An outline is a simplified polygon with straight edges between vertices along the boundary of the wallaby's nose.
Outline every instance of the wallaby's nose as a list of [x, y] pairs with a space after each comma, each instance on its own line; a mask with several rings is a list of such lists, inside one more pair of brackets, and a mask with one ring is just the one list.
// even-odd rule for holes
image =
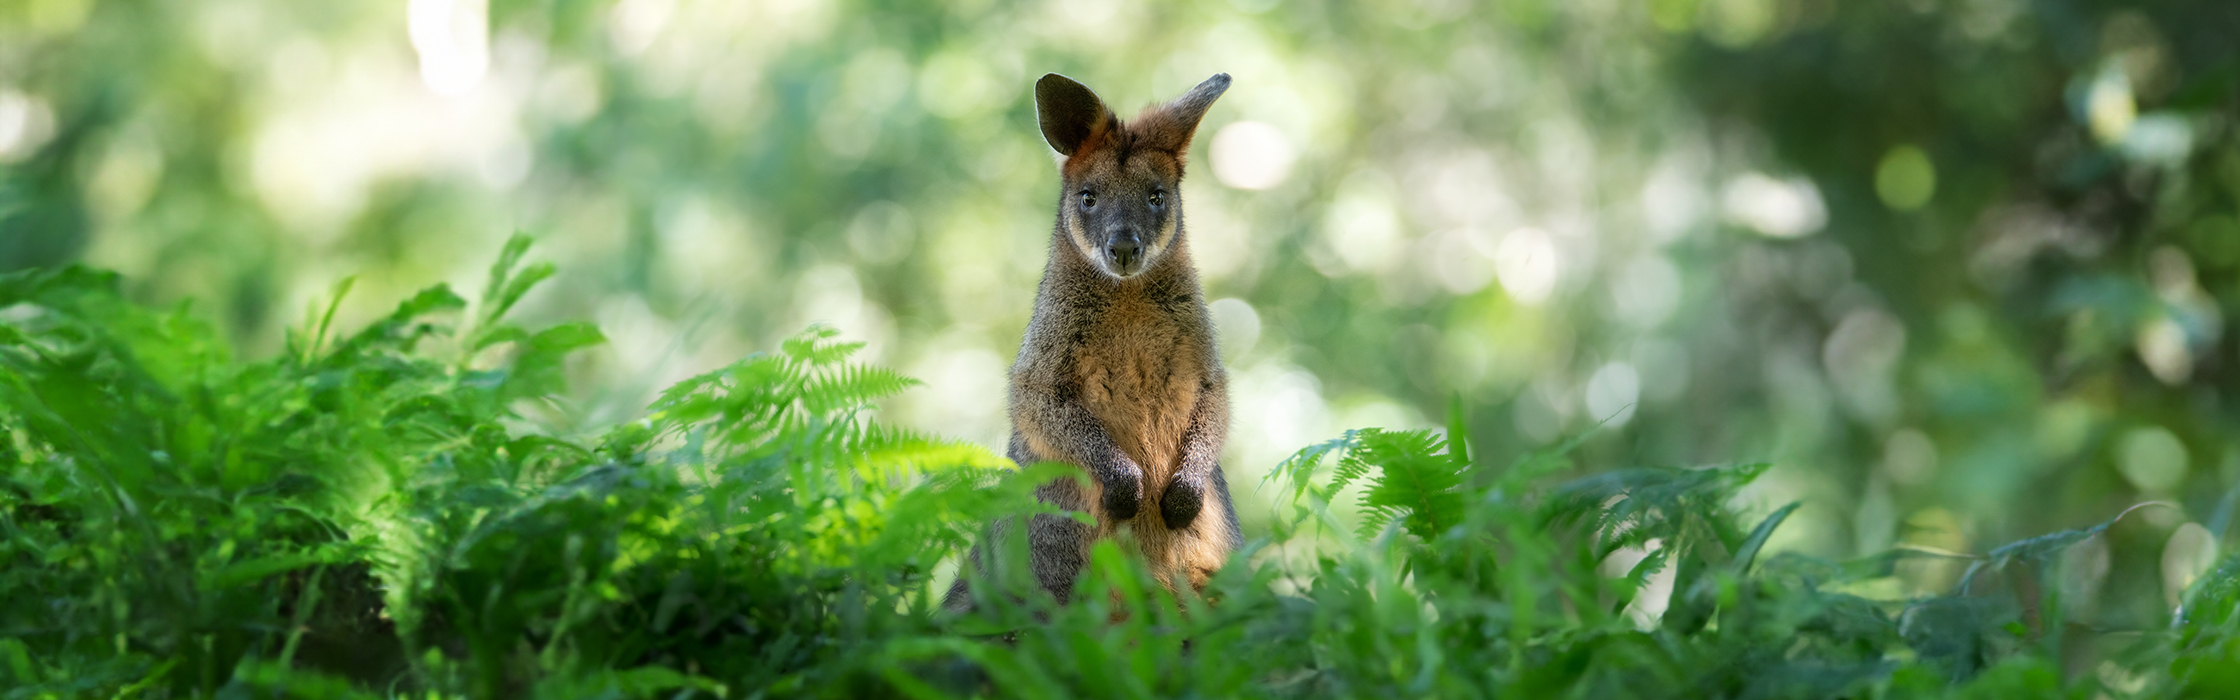
[[1122, 271], [1132, 270], [1133, 265], [1140, 255], [1142, 247], [1133, 235], [1115, 236], [1107, 246], [1107, 253], [1115, 268]]

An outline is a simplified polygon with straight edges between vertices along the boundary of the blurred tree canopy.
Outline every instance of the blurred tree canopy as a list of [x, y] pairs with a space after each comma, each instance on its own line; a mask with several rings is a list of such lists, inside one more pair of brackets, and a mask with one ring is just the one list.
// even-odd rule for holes
[[1202, 3], [435, 0], [367, 4], [22, 0], [0, 5], [0, 271], [81, 261], [121, 271], [142, 300], [201, 304], [251, 353], [267, 353], [338, 277], [360, 276], [338, 326], [375, 318], [376, 304], [438, 280], [466, 284], [511, 231], [539, 236], [564, 273], [524, 314], [595, 318], [613, 342], [576, 370], [598, 387], [552, 418], [576, 426], [633, 412], [652, 390], [825, 320], [928, 385], [886, 406], [894, 423], [1000, 444], [1003, 378], [1043, 261], [1055, 178], [1033, 120], [1030, 83], [1046, 70], [1074, 75], [1119, 106], [1161, 101], [1217, 71], [1238, 81], [1201, 128], [1183, 196], [1231, 371], [1237, 418], [1227, 467], [1250, 484], [1286, 453], [1346, 426], [1426, 427], [1459, 394], [1478, 445], [1515, 452], [1602, 424], [1586, 448], [1601, 463], [1775, 462], [1760, 496], [1809, 500], [1775, 544], [1845, 554], [1906, 542], [1955, 549], [2104, 520], [2139, 499], [2168, 499], [2222, 527], [2240, 471], [2234, 426], [2240, 344], [2222, 326], [2240, 302], [2240, 6], [2229, 2], [1698, 0], [1287, 2]]

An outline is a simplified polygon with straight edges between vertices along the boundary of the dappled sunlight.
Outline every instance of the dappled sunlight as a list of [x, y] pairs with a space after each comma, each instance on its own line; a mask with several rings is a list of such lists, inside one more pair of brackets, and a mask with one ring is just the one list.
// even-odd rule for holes
[[43, 145], [52, 137], [55, 129], [54, 116], [46, 101], [34, 96], [12, 90], [0, 89], [0, 162], [17, 161], [29, 156], [34, 150]]
[[1779, 179], [1757, 172], [1748, 172], [1729, 180], [1721, 189], [1720, 202], [1727, 218], [1769, 237], [1780, 238], [1794, 238], [1817, 232], [1825, 225], [1827, 213], [1817, 189], [1809, 180], [1800, 178]]
[[1223, 127], [1214, 134], [1209, 154], [1215, 177], [1227, 186], [1248, 190], [1266, 190], [1281, 184], [1288, 176], [1296, 156], [1289, 140], [1274, 127], [1264, 123], [1251, 121], [1238, 121]]
[[1496, 270], [1504, 290], [1520, 304], [1536, 305], [1546, 300], [1555, 289], [1560, 275], [1562, 262], [1547, 233], [1537, 228], [1526, 227], [1514, 230], [1503, 236], [1494, 261]]
[[441, 95], [460, 95], [474, 89], [490, 70], [491, 57], [487, 0], [411, 0], [407, 5], [408, 29], [412, 45], [418, 55], [420, 77], [429, 89]]
[[[241, 359], [306, 355], [305, 323], [374, 326], [414, 291], [440, 283], [471, 297], [510, 234], [530, 235], [560, 272], [511, 310], [531, 326], [586, 319], [606, 341], [546, 370], [572, 386], [525, 411], [557, 434], [645, 418], [658, 389], [771, 349], [814, 324], [923, 384], [859, 407], [889, 425], [1004, 452], [1011, 432], [1006, 382], [1054, 244], [1060, 163], [1038, 128], [1033, 83], [1047, 72], [1093, 84], [1123, 120], [1220, 72], [1233, 78], [1186, 152], [1181, 221], [1228, 375], [1232, 420], [1223, 455], [1248, 540], [1275, 536], [1296, 501], [1255, 487], [1296, 450], [1365, 427], [1444, 432], [1458, 425], [1486, 465], [1578, 438], [1565, 479], [1646, 466], [1772, 464], [1722, 506], [1757, 517], [1801, 501], [1764, 546], [1841, 561], [1905, 551], [1841, 590], [1886, 600], [1952, 591], [1999, 545], [2105, 522], [2144, 500], [2166, 502], [2036, 557], [2079, 629], [2159, 630], [2240, 539], [2240, 441], [2230, 429], [2240, 377], [2240, 144], [2233, 14], [2212, 0], [2159, 3], [1382, 0], [1322, 5], [1253, 0], [1146, 6], [1116, 0], [854, 4], [807, 0], [615, 0], [552, 4], [419, 0], [347, 8], [268, 0], [153, 3], [40, 0], [0, 5], [0, 273], [81, 263], [119, 272], [124, 299], [215, 321], [213, 333]], [[1640, 574], [1638, 596], [1607, 612], [1653, 635], [1689, 604], [1672, 571], [1634, 569], [1679, 540], [1624, 543], [1590, 562], [1605, 580]], [[2105, 643], [2047, 662], [2063, 680], [2101, 677]], [[1263, 558], [1310, 569], [1341, 540], [1302, 538]], [[431, 310], [431, 329], [471, 326], [481, 308]], [[1332, 506], [1347, 528], [1366, 521], [1354, 488]], [[0, 345], [32, 312], [0, 307]], [[1890, 614], [1908, 635], [1938, 616]], [[1391, 602], [1412, 583], [1363, 595]]]

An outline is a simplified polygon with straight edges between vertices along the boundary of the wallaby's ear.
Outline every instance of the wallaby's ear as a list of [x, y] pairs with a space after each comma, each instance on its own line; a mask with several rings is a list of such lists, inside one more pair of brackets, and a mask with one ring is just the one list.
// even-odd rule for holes
[[1228, 88], [1232, 78], [1224, 72], [1214, 75], [1174, 100], [1153, 110], [1131, 127], [1141, 145], [1167, 151], [1179, 156], [1186, 152], [1199, 123], [1213, 104]]
[[1059, 153], [1069, 157], [1075, 155], [1099, 129], [1115, 119], [1098, 96], [1086, 86], [1059, 74], [1049, 73], [1037, 81], [1035, 93], [1040, 127], [1049, 145]]

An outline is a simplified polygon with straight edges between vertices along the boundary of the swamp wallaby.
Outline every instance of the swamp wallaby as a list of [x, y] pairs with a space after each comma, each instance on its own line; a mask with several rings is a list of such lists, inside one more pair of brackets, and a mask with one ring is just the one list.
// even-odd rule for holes
[[[1047, 74], [1035, 86], [1041, 132], [1058, 156], [1062, 184], [1048, 262], [1022, 346], [1010, 374], [1011, 458], [1022, 465], [1050, 461], [1079, 465], [1091, 477], [1086, 491], [1072, 478], [1041, 486], [1036, 495], [1048, 504], [1093, 515], [1093, 526], [1060, 516], [1035, 515], [1025, 528], [1031, 570], [1038, 584], [1064, 603], [1086, 563], [1091, 545], [1127, 524], [1149, 570], [1171, 589], [1179, 579], [1200, 590], [1242, 539], [1224, 476], [1217, 462], [1229, 421], [1225, 377], [1185, 233], [1180, 188], [1186, 153], [1200, 119], [1231, 83], [1228, 74], [1217, 74], [1173, 101], [1150, 109], [1124, 123], [1089, 88], [1061, 75]], [[961, 575], [945, 601], [953, 608], [971, 606], [965, 578]], [[1017, 535], [1016, 525], [1000, 524], [990, 532], [995, 545]], [[981, 547], [970, 565], [986, 566]]]

